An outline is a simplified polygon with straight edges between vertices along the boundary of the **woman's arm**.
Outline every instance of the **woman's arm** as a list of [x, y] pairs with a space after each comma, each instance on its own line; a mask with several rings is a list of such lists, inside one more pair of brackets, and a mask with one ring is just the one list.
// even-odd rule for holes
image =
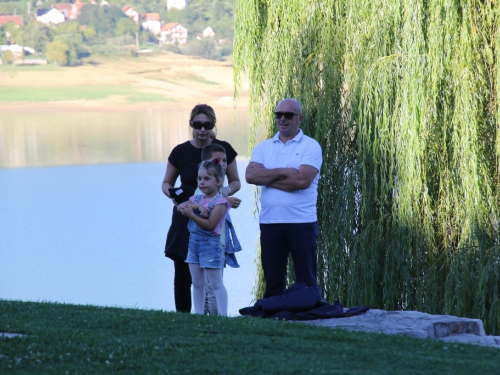
[[224, 197], [232, 195], [239, 191], [241, 187], [241, 183], [240, 181], [238, 172], [236, 159], [235, 159], [227, 166], [226, 173], [228, 180], [228, 190], [225, 186], [222, 190], [222, 194]]
[[239, 207], [241, 203], [241, 199], [240, 199], [236, 197], [232, 196], [230, 197], [226, 197], [226, 199], [230, 204], [232, 209], [233, 208], [237, 208]]
[[170, 198], [172, 198], [169, 193], [168, 189], [173, 188], [177, 179], [179, 175], [179, 170], [169, 162], [167, 162], [167, 165], [165, 174], [164, 178], [162, 182], [162, 190], [165, 195]]

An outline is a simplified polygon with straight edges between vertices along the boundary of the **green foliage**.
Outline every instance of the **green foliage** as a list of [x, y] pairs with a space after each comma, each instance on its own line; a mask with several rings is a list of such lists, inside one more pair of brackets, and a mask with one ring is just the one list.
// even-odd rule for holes
[[173, 44], [166, 44], [161, 47], [163, 50], [173, 52], [178, 54], [182, 54], [182, 52], [177, 43]]
[[226, 56], [231, 56], [233, 51], [232, 45], [225, 45], [220, 48], [220, 50], [221, 56], [225, 57]]
[[[193, 50], [195, 55], [202, 56], [218, 60], [223, 56], [229, 56], [232, 52], [232, 48], [234, 28], [233, 24], [235, 0], [197, 0], [189, 1], [187, 7], [183, 10], [174, 9], [167, 11], [166, 0], [115, 0], [108, 6], [89, 5], [82, 8], [77, 21], [67, 21], [59, 25], [47, 26], [34, 21], [33, 16], [37, 9], [48, 8], [51, 4], [68, 3], [68, 0], [50, 0], [41, 3], [31, 2], [30, 15], [27, 14], [28, 7], [26, 1], [8, 2], [3, 9], [0, 0], [0, 12], [7, 14], [15, 14], [22, 15], [27, 25], [20, 28], [13, 25], [4, 26], [0, 28], [0, 44], [6, 44], [5, 31], [9, 31], [11, 35], [10, 41], [34, 48], [38, 52], [44, 52], [48, 43], [56, 39], [61, 41], [69, 46], [68, 59], [68, 66], [77, 63], [80, 55], [89, 53], [90, 47], [99, 44], [107, 44], [115, 37], [120, 37], [119, 43], [124, 43], [130, 41], [129, 35], [136, 37], [134, 33], [139, 32], [139, 40], [141, 45], [158, 43], [157, 37], [147, 31], [143, 30], [122, 12], [123, 6], [130, 6], [142, 14], [147, 12], [159, 13], [162, 21], [166, 22], [175, 21], [188, 28], [188, 40], [196, 40], [196, 36], [202, 32], [209, 25], [215, 30], [215, 40], [223, 40], [225, 44], [219, 46], [215, 49], [205, 48], [208, 43], [197, 43], [193, 46], [188, 48]], [[74, 28], [76, 24], [80, 25], [79, 31]], [[73, 25], [68, 28], [67, 24]]]
[[498, 80], [500, 71], [500, 2], [470, 0], [459, 2], [448, 0], [335, 1], [249, 0], [238, 2], [234, 59], [236, 85], [244, 74], [250, 78], [250, 98], [254, 144], [274, 133], [272, 109], [281, 98], [293, 96], [304, 104], [304, 132], [318, 139], [323, 149], [324, 162], [321, 173], [318, 202], [320, 229], [318, 257], [319, 279], [327, 300], [340, 299], [347, 305], [366, 304], [373, 308], [408, 309], [480, 318], [490, 333], [500, 333], [500, 177], [500, 113]]
[[216, 42], [212, 39], [207, 39], [200, 40], [194, 40], [180, 47], [183, 54], [202, 57], [208, 59], [217, 60], [221, 60], [222, 55], [220, 50], [218, 48]]
[[10, 51], [5, 51], [1, 53], [0, 57], [3, 64], [11, 64], [15, 61], [15, 57], [13, 53]]
[[192, 0], [184, 10], [173, 9], [165, 15], [165, 22], [177, 22], [188, 28], [189, 32], [188, 36], [192, 38], [201, 33], [206, 27], [210, 26], [214, 30], [216, 39], [227, 39], [231, 44], [234, 33], [234, 13], [235, 1], [213, 0]]
[[83, 40], [90, 44], [94, 41], [97, 36], [97, 33], [93, 27], [87, 27], [82, 30], [82, 32]]
[[68, 57], [70, 49], [68, 45], [63, 42], [59, 40], [55, 40], [47, 45], [46, 51], [46, 55], [48, 62], [52, 62], [58, 65], [67, 65], [69, 61], [69, 57]]
[[108, 6], [84, 6], [81, 10], [81, 12], [77, 20], [79, 24], [93, 28], [99, 36], [102, 41], [105, 38], [114, 36], [117, 27], [117, 23], [121, 20], [129, 20], [129, 18], [125, 16], [120, 7], [113, 5]]
[[128, 18], [122, 18], [118, 20], [116, 24], [115, 35], [117, 36], [121, 36], [130, 35], [134, 36], [137, 31], [138, 33], [138, 27], [131, 19], [127, 17]]
[[79, 56], [79, 52], [86, 49], [83, 45], [83, 37], [82, 30], [78, 22], [74, 21], [68, 21], [59, 25], [54, 31], [54, 41], [60, 41], [68, 47], [67, 56], [67, 63], [64, 65], [71, 65], [75, 64]]
[[154, 374], [158, 373], [235, 374], [304, 374], [467, 374], [474, 373], [495, 374], [500, 360], [500, 350], [493, 348], [403, 337], [336, 330], [304, 324], [254, 318], [206, 316], [161, 311], [9, 301], [0, 301], [0, 332], [24, 333], [24, 337], [6, 338], [0, 337], [0, 373], [44, 373], [77, 373], [90, 374], [115, 373]]
[[26, 1], [21, 0], [19, 1], [0, 1], [0, 14], [13, 15], [16, 13], [16, 15], [23, 15], [24, 17], [27, 8]]
[[5, 43], [8, 42], [12, 44], [17, 43], [22, 43], [21, 31], [21, 27], [16, 24], [12, 22], [10, 22], [0, 27], [0, 40], [3, 40], [3, 44], [7, 44]]
[[107, 39], [107, 43], [108, 45], [125, 46], [130, 46], [135, 44], [135, 39], [136, 38], [131, 35], [121, 35], [123, 36], [118, 36], [113, 38], [109, 38]]
[[38, 22], [32, 21], [23, 27], [22, 32], [22, 36], [23, 44], [32, 48], [36, 50], [34, 51], [40, 52], [44, 51], [47, 44], [52, 41], [53, 37], [53, 33], [52, 29], [48, 26]]

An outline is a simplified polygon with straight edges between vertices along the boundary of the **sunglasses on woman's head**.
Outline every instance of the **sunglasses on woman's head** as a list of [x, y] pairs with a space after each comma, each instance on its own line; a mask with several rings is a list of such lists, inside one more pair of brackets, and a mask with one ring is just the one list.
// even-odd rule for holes
[[288, 120], [292, 119], [295, 115], [299, 115], [299, 114], [291, 112], [274, 112], [275, 118], [278, 120], [282, 118], [283, 115], [287, 120]]
[[214, 127], [215, 126], [213, 122], [210, 121], [206, 122], [196, 121], [192, 121], [191, 123], [191, 127], [197, 130], [201, 130], [203, 128], [206, 130], [212, 130]]

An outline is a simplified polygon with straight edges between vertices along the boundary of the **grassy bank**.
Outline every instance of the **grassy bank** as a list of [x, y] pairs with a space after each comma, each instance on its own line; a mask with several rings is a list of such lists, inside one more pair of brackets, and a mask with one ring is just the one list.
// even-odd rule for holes
[[88, 87], [83, 85], [73, 85], [75, 86], [51, 87], [30, 87], [29, 89], [20, 87], [0, 87], [0, 103], [25, 102], [46, 102], [50, 97], [50, 101], [73, 101], [77, 100], [92, 101], [109, 99], [112, 97], [121, 97], [124, 102], [139, 102], [137, 101], [148, 102], [166, 101], [170, 100], [161, 94], [149, 93], [144, 93], [125, 85], [103, 86], [96, 85]]
[[375, 334], [349, 332], [287, 322], [238, 317], [230, 318], [199, 316], [169, 312], [59, 304], [0, 301], [0, 332], [25, 333], [24, 337], [0, 338], [0, 373], [78, 373], [82, 374], [123, 372], [128, 373], [180, 373], [249, 374], [260, 373], [287, 374], [317, 373], [334, 374], [450, 374], [497, 373], [500, 360], [500, 350], [491, 348]]

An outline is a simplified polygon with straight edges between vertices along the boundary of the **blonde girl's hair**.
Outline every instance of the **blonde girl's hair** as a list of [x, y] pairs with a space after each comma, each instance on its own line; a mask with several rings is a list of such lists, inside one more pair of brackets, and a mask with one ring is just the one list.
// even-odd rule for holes
[[205, 169], [206, 170], [208, 175], [214, 176], [215, 178], [219, 180], [221, 186], [224, 180], [224, 171], [221, 165], [210, 160], [206, 160], [208, 161], [203, 161], [199, 164], [198, 171], [201, 169]]

